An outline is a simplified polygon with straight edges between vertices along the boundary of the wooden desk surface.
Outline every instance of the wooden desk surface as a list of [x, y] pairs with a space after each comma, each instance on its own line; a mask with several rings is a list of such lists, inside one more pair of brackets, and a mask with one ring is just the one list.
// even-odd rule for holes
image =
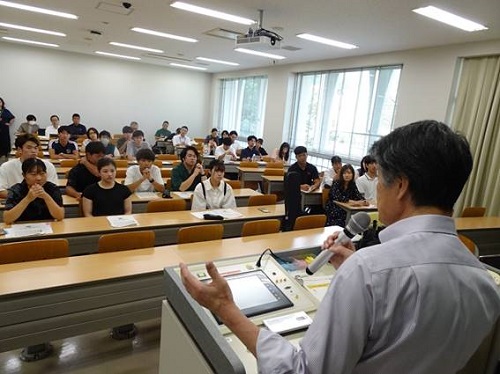
[[[60, 237], [77, 236], [93, 234], [101, 234], [109, 232], [126, 231], [167, 227], [177, 227], [207, 224], [206, 220], [196, 218], [191, 211], [184, 211], [165, 212], [155, 213], [141, 213], [132, 215], [138, 223], [138, 226], [119, 228], [114, 228], [110, 226], [109, 222], [105, 216], [68, 218], [61, 221], [52, 221], [51, 226], [54, 233], [45, 235], [43, 237]], [[285, 208], [283, 204], [265, 206], [269, 211], [269, 213], [264, 213], [259, 210], [259, 206], [233, 208], [241, 214], [242, 217], [220, 221], [222, 223], [245, 220], [271, 218], [280, 218], [284, 216]], [[5, 236], [0, 236], [0, 242], [15, 241], [14, 239], [6, 239]], [[4, 228], [11, 226], [1, 223], [0, 227]], [[36, 239], [32, 237], [30, 238], [16, 238], [25, 240]]]
[[485, 217], [459, 217], [455, 218], [455, 223], [457, 231], [462, 230], [481, 230], [496, 229], [500, 229], [500, 216], [487, 216]]
[[347, 203], [336, 201], [334, 201], [334, 203], [343, 209], [347, 211], [357, 212], [360, 211], [377, 211], [378, 207], [374, 205], [360, 206], [354, 206]]
[[63, 287], [77, 284], [94, 282], [114, 278], [128, 277], [140, 274], [163, 271], [164, 267], [177, 265], [181, 262], [194, 263], [241, 256], [258, 255], [267, 248], [277, 251], [309, 247], [320, 246], [327, 236], [339, 229], [334, 227], [328, 227], [320, 229], [304, 230], [297, 232], [288, 232], [214, 241], [157, 247], [153, 248], [71, 257], [67, 258], [0, 265], [0, 296], [22, 293], [56, 287]]
[[284, 182], [284, 176], [268, 175], [264, 175], [263, 174], [262, 179], [267, 181], [270, 182]]

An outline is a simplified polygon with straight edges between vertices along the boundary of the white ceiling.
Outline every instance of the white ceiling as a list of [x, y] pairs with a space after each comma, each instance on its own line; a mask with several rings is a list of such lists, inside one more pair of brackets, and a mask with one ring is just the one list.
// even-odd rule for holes
[[[500, 39], [500, 0], [436, 0], [432, 3], [422, 0], [195, 0], [183, 1], [252, 19], [259, 20], [258, 9], [264, 9], [263, 27], [276, 32], [284, 38], [280, 49], [271, 52], [287, 57], [276, 64], [288, 64], [450, 44]], [[15, 24], [63, 32], [67, 37], [52, 36], [11, 29], [0, 28], [0, 35], [60, 44], [60, 50], [90, 54], [99, 51], [142, 57], [140, 63], [168, 66], [169, 62], [181, 62], [191, 65], [206, 67], [210, 73], [269, 66], [274, 62], [265, 58], [234, 52], [235, 41], [206, 35], [209, 30], [220, 28], [241, 33], [247, 33], [247, 26], [191, 13], [169, 7], [169, 0], [131, 0], [132, 7], [128, 11], [121, 6], [122, 2], [113, 0], [13, 0], [21, 3], [75, 14], [79, 16], [78, 21], [3, 7], [0, 7], [0, 22]], [[425, 18], [411, 11], [416, 7], [435, 5], [486, 25], [488, 30], [469, 33]], [[357, 45], [359, 49], [345, 50], [299, 39], [295, 36], [303, 31]], [[198, 43], [187, 43], [129, 31], [133, 27], [140, 27], [198, 39]], [[108, 45], [112, 41], [137, 45], [164, 50], [164, 56], [187, 61], [153, 58], [145, 52]], [[232, 67], [194, 60], [198, 56], [237, 62], [240, 66]], [[102, 35], [91, 34], [91, 30], [99, 31]], [[289, 47], [299, 48], [294, 51], [285, 49]], [[99, 10], [103, 6], [113, 11]]]

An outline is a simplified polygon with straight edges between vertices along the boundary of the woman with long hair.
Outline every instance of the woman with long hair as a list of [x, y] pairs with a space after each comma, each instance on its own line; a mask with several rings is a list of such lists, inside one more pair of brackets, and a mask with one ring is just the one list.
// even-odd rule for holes
[[327, 221], [326, 226], [336, 225], [344, 227], [346, 223], [346, 212], [335, 203], [335, 201], [347, 203], [354, 206], [368, 205], [364, 198], [357, 188], [354, 178], [355, 174], [354, 169], [351, 164], [345, 164], [340, 171], [338, 180], [333, 182], [325, 209], [327, 217]]
[[290, 147], [289, 143], [285, 142], [284, 142], [280, 145], [279, 149], [275, 149], [273, 152], [273, 159], [276, 161], [282, 161], [286, 164], [289, 160], [290, 156]]

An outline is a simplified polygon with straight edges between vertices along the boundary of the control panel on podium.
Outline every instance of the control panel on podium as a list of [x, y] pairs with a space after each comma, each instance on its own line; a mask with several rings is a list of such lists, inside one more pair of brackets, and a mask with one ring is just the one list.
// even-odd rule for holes
[[[262, 328], [269, 329], [284, 336], [293, 344], [298, 344], [311, 322], [315, 312], [334, 274], [334, 268], [329, 264], [313, 275], [309, 277], [305, 272], [307, 261], [321, 250], [317, 247], [290, 251], [278, 256], [268, 254], [223, 260], [216, 262], [219, 273], [225, 277], [231, 289], [235, 302], [245, 315]], [[160, 358], [160, 373], [184, 372], [189, 373], [257, 373], [256, 359], [246, 348], [237, 337], [210, 312], [192, 299], [182, 284], [177, 267], [165, 268], [166, 299], [163, 303], [162, 312]], [[211, 281], [203, 264], [195, 264], [187, 267], [202, 283]]]

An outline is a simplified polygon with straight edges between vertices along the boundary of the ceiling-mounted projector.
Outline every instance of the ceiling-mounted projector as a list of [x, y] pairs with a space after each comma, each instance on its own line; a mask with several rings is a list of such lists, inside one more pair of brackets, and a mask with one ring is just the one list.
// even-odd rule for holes
[[236, 41], [236, 47], [248, 47], [252, 49], [260, 50], [279, 49], [280, 47], [280, 42], [284, 39], [280, 35], [272, 31], [262, 28], [263, 10], [259, 10], [260, 18], [259, 24], [259, 28], [254, 31], [251, 27], [247, 34], [241, 36], [237, 36]]

